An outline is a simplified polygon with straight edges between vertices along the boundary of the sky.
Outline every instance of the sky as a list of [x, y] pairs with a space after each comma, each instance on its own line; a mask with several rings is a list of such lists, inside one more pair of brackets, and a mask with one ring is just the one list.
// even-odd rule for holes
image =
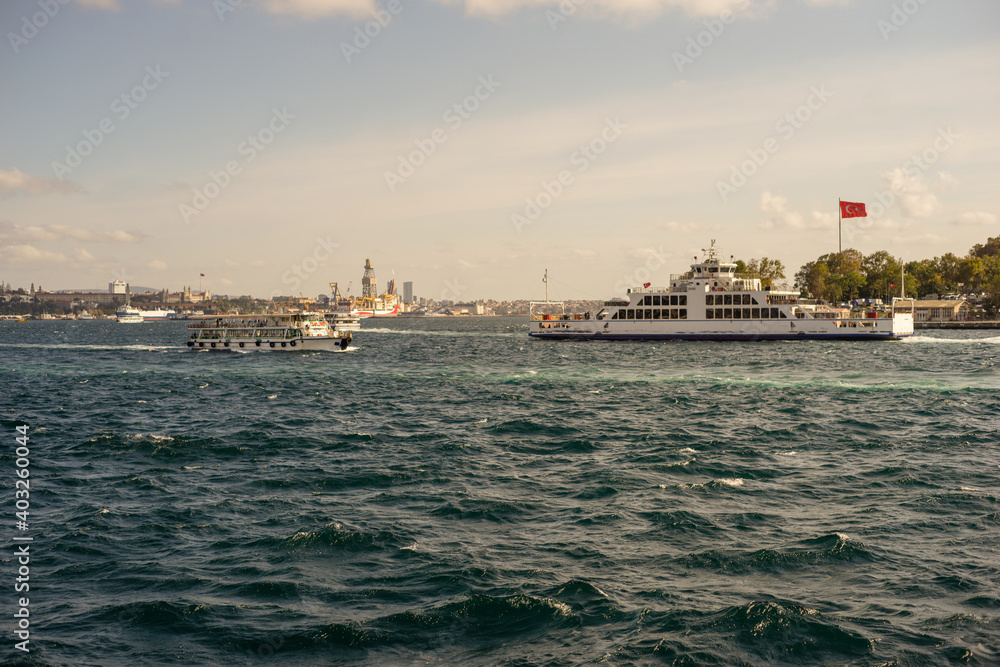
[[[359, 295], [365, 258], [375, 267], [381, 291], [389, 280], [412, 281], [417, 297], [459, 301], [543, 298], [547, 269], [550, 299], [607, 299], [644, 282], [664, 285], [714, 241], [723, 257], [780, 259], [790, 279], [801, 265], [839, 247], [886, 251], [907, 261], [967, 250], [1000, 232], [1000, 2], [987, 0], [4, 0], [0, 13], [0, 281], [49, 289], [102, 288], [114, 280], [174, 291], [199, 284], [219, 295], [328, 295], [330, 281]], [[869, 217], [845, 219], [838, 238], [838, 200], [866, 203]]]

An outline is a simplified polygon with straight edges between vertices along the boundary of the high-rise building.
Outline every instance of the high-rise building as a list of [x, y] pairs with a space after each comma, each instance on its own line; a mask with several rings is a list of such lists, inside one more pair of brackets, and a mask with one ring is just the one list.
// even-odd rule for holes
[[121, 280], [115, 280], [109, 284], [108, 291], [112, 294], [126, 294], [126, 283]]
[[403, 282], [403, 303], [413, 303], [413, 285], [412, 281], [408, 282]]

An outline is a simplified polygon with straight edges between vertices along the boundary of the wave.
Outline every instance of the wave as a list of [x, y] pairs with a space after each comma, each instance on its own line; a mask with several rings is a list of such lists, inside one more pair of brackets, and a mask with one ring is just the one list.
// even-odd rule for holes
[[19, 343], [0, 343], [0, 348], [12, 348], [58, 350], [109, 350], [147, 351], [154, 352], [187, 350], [185, 346], [169, 346], [142, 344], [113, 345], [105, 344], [100, 345], [94, 344], [61, 344], [57, 343], [47, 344]]

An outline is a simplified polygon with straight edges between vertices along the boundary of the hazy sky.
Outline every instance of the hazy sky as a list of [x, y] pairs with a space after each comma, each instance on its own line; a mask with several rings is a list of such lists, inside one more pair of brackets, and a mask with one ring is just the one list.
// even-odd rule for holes
[[4, 0], [0, 6], [0, 280], [55, 289], [104, 286], [113, 279], [174, 290], [203, 281], [215, 293], [318, 295], [334, 280], [358, 294], [365, 257], [376, 267], [380, 289], [391, 278], [413, 281], [416, 295], [438, 299], [540, 298], [547, 268], [552, 298], [605, 298], [640, 282], [666, 283], [714, 238], [724, 255], [779, 258], [791, 269], [837, 247], [837, 199], [865, 202], [872, 216], [845, 223], [844, 246], [914, 259], [956, 252], [1000, 233], [1000, 2], [993, 0], [99, 0]]

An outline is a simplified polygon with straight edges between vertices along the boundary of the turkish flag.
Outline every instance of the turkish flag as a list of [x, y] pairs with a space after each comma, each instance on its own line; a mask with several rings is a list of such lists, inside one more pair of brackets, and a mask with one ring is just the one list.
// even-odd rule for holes
[[841, 218], [867, 217], [866, 209], [864, 203], [859, 203], [842, 201], [840, 202]]
[[651, 286], [651, 282], [647, 282], [643, 284], [644, 289], [645, 288], [649, 288]]

